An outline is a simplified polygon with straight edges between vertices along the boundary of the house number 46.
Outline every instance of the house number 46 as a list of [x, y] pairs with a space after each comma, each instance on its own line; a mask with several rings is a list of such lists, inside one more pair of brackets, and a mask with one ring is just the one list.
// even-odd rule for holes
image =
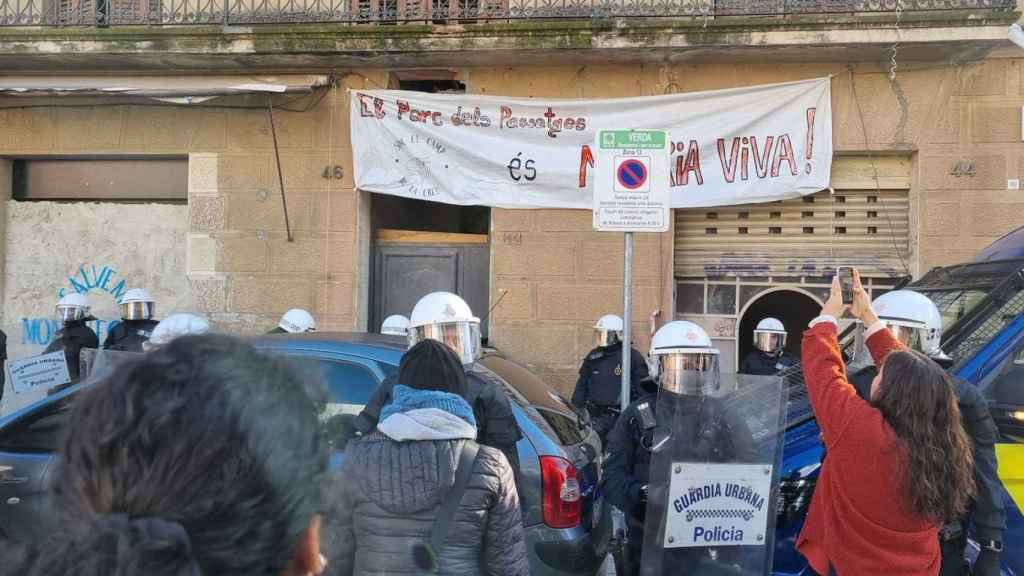
[[325, 166], [325, 167], [321, 175], [322, 178], [327, 180], [334, 179], [339, 180], [344, 178], [344, 171], [342, 165], [335, 165], [333, 166]]

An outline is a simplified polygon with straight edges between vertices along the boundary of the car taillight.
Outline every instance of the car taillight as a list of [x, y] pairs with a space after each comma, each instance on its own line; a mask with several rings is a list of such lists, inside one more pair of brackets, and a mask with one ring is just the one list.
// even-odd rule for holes
[[545, 524], [553, 528], [569, 528], [577, 526], [581, 523], [582, 509], [582, 501], [580, 487], [575, 467], [568, 461], [560, 457], [548, 456], [540, 456], [542, 483], [542, 498], [543, 516]]

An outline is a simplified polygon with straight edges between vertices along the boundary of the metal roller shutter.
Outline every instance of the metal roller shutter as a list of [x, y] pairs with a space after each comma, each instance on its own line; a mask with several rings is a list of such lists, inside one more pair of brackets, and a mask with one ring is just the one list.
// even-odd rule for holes
[[[827, 190], [807, 197], [778, 202], [713, 209], [679, 209], [675, 211], [675, 276], [680, 277], [814, 275], [837, 265], [854, 265], [870, 276], [903, 276], [910, 263], [910, 159], [905, 157], [848, 157], [835, 159], [833, 166], [834, 195]], [[874, 174], [878, 173], [877, 187]]]

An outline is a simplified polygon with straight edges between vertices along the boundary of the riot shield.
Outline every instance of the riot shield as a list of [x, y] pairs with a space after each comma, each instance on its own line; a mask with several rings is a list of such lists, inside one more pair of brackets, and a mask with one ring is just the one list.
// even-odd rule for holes
[[701, 391], [701, 395], [673, 393], [662, 388], [657, 398], [650, 444], [651, 455], [640, 575], [647, 576], [719, 575], [750, 576], [769, 574], [772, 566], [777, 489], [783, 444], [785, 409], [785, 389], [781, 378], [730, 374], [722, 375], [709, 371], [685, 373], [686, 385], [675, 389]]
[[133, 359], [141, 357], [143, 353], [96, 349], [82, 349], [80, 353], [80, 365], [81, 381], [94, 381], [100, 379], [114, 370], [117, 366]]

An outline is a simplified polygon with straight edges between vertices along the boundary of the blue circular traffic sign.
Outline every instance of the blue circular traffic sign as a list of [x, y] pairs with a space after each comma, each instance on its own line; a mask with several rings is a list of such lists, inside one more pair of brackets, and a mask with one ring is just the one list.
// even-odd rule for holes
[[635, 159], [627, 159], [620, 164], [617, 171], [617, 180], [622, 187], [628, 190], [635, 190], [644, 186], [648, 177], [648, 172], [647, 167], [641, 160]]

